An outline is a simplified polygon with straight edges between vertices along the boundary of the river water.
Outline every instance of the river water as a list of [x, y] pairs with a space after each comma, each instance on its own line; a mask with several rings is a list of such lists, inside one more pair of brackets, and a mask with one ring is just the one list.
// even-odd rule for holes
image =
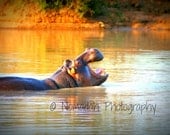
[[4, 135], [9, 134], [31, 134], [35, 135], [40, 134], [44, 134], [48, 135], [55, 134], [84, 134], [127, 135], [131, 134], [148, 135], [166, 135], [170, 134], [170, 48], [170, 32], [166, 31], [142, 31], [130, 30], [125, 28], [106, 31], [70, 31], [62, 30], [50, 31], [42, 30], [38, 31], [24, 30], [2, 29], [0, 31], [0, 76], [12, 76], [31, 77], [41, 79], [49, 76], [57, 70], [62, 64], [65, 59], [73, 59], [87, 48], [93, 47], [100, 49], [105, 57], [103, 61], [90, 64], [93, 69], [100, 67], [104, 68], [109, 75], [108, 80], [100, 86], [43, 91], [36, 92], [34, 91], [8, 91], [0, 90], [0, 133]]

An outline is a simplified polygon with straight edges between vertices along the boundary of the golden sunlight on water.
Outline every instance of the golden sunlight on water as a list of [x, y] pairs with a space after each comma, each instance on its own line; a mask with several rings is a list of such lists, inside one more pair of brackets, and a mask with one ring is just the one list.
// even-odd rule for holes
[[[149, 34], [146, 32], [133, 31], [129, 32], [125, 31], [120, 33], [116, 31], [111, 32], [95, 31], [40, 31], [18, 30], [8, 30], [0, 29], [0, 40], [1, 42], [0, 47], [1, 61], [0, 66], [2, 67], [0, 70], [1, 73], [20, 73], [31, 72], [41, 74], [55, 71], [58, 67], [62, 65], [64, 59], [73, 59], [79, 54], [87, 47], [96, 47], [102, 49], [100, 50], [111, 53], [104, 59], [114, 59], [114, 65], [119, 65], [122, 63], [128, 63], [134, 61], [134, 56], [139, 53], [140, 50], [165, 50], [169, 49], [169, 42], [170, 36], [169, 32], [153, 32]], [[129, 56], [126, 55], [128, 52]]]
[[[0, 66], [3, 67], [0, 72], [5, 73], [13, 73], [18, 72], [22, 73], [27, 72], [34, 72], [40, 74], [52, 71], [52, 72], [57, 69], [57, 67], [61, 66], [64, 60], [70, 58], [68, 59], [73, 59], [85, 49], [84, 40], [86, 37], [102, 38], [103, 36], [102, 32], [96, 32], [92, 31], [88, 32], [84, 32], [82, 33], [78, 31], [40, 31], [8, 30], [1, 30], [0, 33], [0, 37], [1, 45], [0, 43], [1, 64]], [[5, 62], [9, 62], [9, 64], [7, 63]]]

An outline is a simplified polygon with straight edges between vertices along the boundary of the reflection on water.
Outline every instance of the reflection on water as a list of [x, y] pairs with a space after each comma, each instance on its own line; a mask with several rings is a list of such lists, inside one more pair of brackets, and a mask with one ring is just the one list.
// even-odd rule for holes
[[88, 32], [84, 32], [82, 33], [78, 31], [58, 31], [60, 32], [52, 31], [38, 31], [8, 30], [1, 30], [0, 33], [0, 42], [1, 40], [0, 48], [1, 46], [0, 52], [1, 56], [0, 58], [1, 62], [0, 66], [3, 67], [0, 72], [3, 73], [23, 73], [28, 72], [43, 73], [55, 71], [57, 67], [62, 65], [63, 60], [64, 60], [68, 58], [75, 58], [76, 55], [80, 54], [85, 47], [84, 42], [83, 40], [87, 37], [93, 37], [102, 38], [102, 35], [103, 36], [101, 32]]
[[7, 92], [0, 89], [0, 132], [3, 134], [126, 134], [166, 134], [170, 133], [169, 127], [170, 123], [169, 117], [170, 113], [169, 107], [170, 101], [169, 91], [170, 87], [170, 32], [161, 31], [155, 32], [122, 30], [104, 31], [38, 31], [2, 29], [0, 32], [0, 74], [4, 75], [31, 76], [37, 78], [43, 78], [49, 76], [62, 65], [63, 60], [68, 59], [73, 59], [86, 48], [91, 47], [97, 47], [102, 51], [105, 57], [102, 62], [90, 64], [94, 68], [103, 67], [109, 75], [108, 79], [102, 86], [94, 87], [68, 89], [44, 91], [45, 92], [23, 91]]

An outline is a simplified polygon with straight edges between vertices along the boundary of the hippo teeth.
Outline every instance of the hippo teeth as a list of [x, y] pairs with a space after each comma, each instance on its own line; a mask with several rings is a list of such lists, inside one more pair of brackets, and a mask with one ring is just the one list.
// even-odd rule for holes
[[105, 69], [99, 68], [97, 69], [96, 69], [95, 73], [98, 75], [105, 75], [106, 74], [104, 70]]

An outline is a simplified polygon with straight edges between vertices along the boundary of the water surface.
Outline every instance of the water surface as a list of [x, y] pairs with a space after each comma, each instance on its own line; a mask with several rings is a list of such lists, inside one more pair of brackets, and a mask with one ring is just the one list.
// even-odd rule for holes
[[0, 132], [4, 134], [116, 134], [120, 134], [124, 135], [133, 134], [151, 134], [156, 135], [163, 134], [167, 135], [170, 134], [169, 126], [170, 124], [170, 111], [169, 107], [170, 101], [170, 38], [170, 32], [164, 31], [155, 31], [151, 32], [145, 31], [134, 31], [126, 29], [106, 31], [38, 31], [22, 30], [0, 29], [0, 76], [17, 76], [32, 77], [40, 79], [50, 76], [53, 73], [60, 67], [65, 59], [73, 59], [87, 48], [92, 47], [99, 48], [103, 53], [105, 57], [103, 61], [89, 65], [94, 69], [100, 67], [104, 68], [109, 75], [108, 80], [100, 86], [94, 87], [78, 88], [44, 91], [40, 92], [30, 91], [18, 91], [12, 92], [0, 90]]

